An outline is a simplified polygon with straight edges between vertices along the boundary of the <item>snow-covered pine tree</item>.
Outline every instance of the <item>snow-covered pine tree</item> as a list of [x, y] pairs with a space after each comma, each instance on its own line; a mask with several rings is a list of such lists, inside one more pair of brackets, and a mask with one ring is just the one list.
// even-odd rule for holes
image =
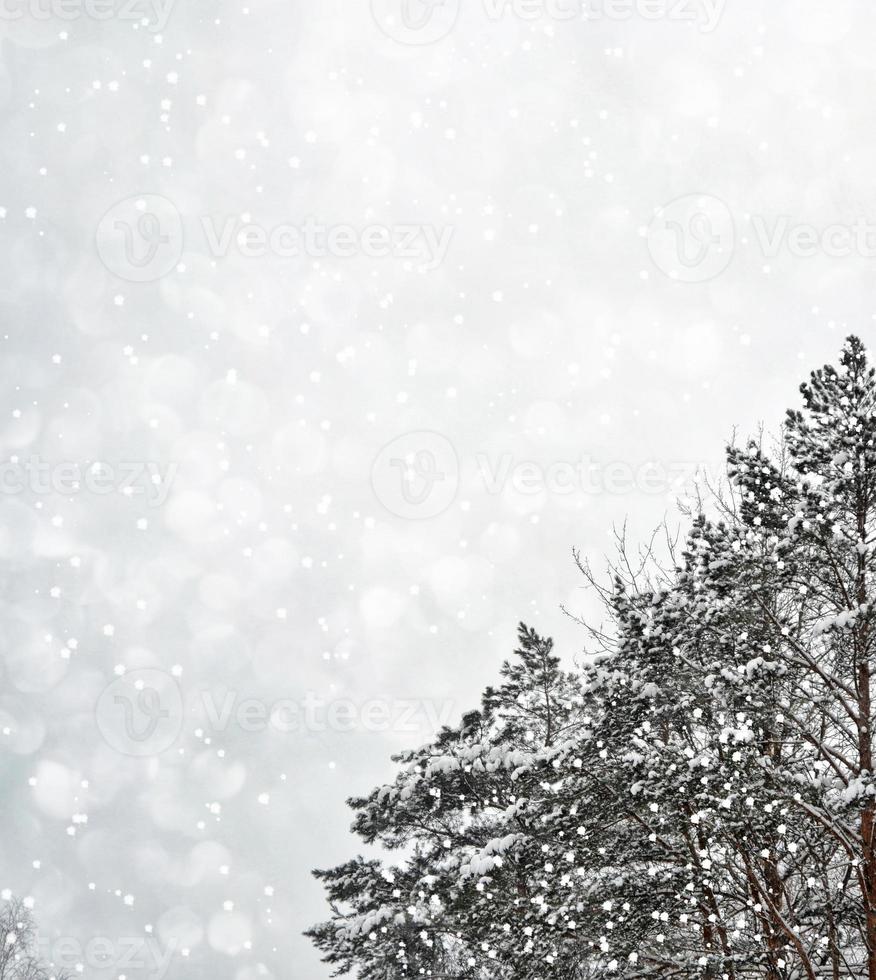
[[[632, 976], [770, 976], [769, 964], [783, 957], [771, 953], [772, 931], [763, 932], [747, 913], [760, 899], [752, 895], [750, 865], [759, 873], [765, 838], [772, 841], [782, 818], [770, 798], [760, 800], [766, 815], [752, 816], [753, 799], [739, 785], [749, 739], [750, 702], [744, 713], [728, 711], [712, 694], [713, 670], [721, 670], [723, 653], [715, 642], [722, 602], [704, 593], [696, 574], [710, 527], [701, 517], [695, 525], [671, 588], [635, 588], [618, 580], [610, 603], [617, 630], [615, 642], [584, 671], [584, 688], [591, 717], [590, 738], [578, 745], [574, 770], [568, 770], [565, 791], [570, 804], [575, 800], [577, 831], [576, 862], [581, 866], [586, 927], [593, 957], [601, 960], [604, 972]], [[786, 875], [776, 867], [771, 880], [786, 885]], [[739, 611], [749, 631], [754, 628], [752, 615]]]
[[[874, 551], [876, 547], [876, 382], [859, 339], [848, 338], [838, 368], [824, 367], [802, 386], [804, 410], [789, 413], [782, 441], [772, 455], [757, 444], [727, 451], [732, 495], [712, 501], [715, 518], [697, 517], [671, 589], [616, 600], [617, 650], [601, 665], [603, 690], [628, 690], [630, 708], [614, 710], [621, 694], [606, 694], [601, 701], [609, 711], [599, 739], [615, 773], [631, 762], [643, 775], [633, 788], [651, 799], [651, 833], [671, 851], [682, 840], [693, 844], [684, 889], [702, 932], [702, 956], [688, 939], [672, 948], [669, 929], [647, 935], [631, 953], [640, 960], [666, 949], [674, 970], [700, 965], [707, 974], [779, 977], [876, 975], [874, 816], [871, 683]], [[652, 917], [674, 923], [670, 898], [648, 889]], [[654, 856], [647, 872], [671, 885], [671, 871]], [[583, 772], [599, 772], [591, 750]], [[664, 829], [652, 826], [662, 813]], [[581, 794], [595, 798], [585, 782]]]
[[[639, 778], [634, 791], [645, 794], [663, 823], [662, 839], [674, 843], [681, 857], [688, 855], [680, 877], [684, 921], [695, 930], [672, 955], [672, 967], [710, 976], [779, 978], [815, 974], [831, 959], [831, 948], [823, 943], [824, 920], [836, 914], [836, 889], [822, 879], [836, 858], [836, 847], [817, 826], [795, 818], [793, 797], [800, 792], [796, 774], [806, 769], [812, 746], [786, 737], [785, 717], [791, 713], [810, 730], [819, 731], [820, 717], [810, 697], [801, 694], [796, 677], [773, 657], [778, 644], [772, 616], [795, 599], [778, 583], [761, 577], [752, 593], [745, 583], [753, 565], [738, 539], [748, 533], [731, 520], [696, 519], [671, 591], [649, 598], [652, 608], [638, 633], [638, 651], [626, 650], [627, 673], [635, 677], [630, 661], [641, 663], [639, 691], [652, 710], [651, 721], [637, 732]], [[816, 890], [822, 906], [812, 904]]]
[[728, 449], [729, 488], [704, 502], [678, 559], [649, 578], [623, 574], [625, 560], [605, 596], [612, 622], [578, 674], [563, 673], [548, 641], [523, 627], [516, 659], [504, 667], [501, 687], [485, 692], [481, 708], [419, 750], [400, 756], [395, 782], [352, 802], [359, 836], [400, 856], [392, 867], [360, 858], [320, 875], [328, 888], [333, 917], [309, 933], [334, 966], [376, 980], [407, 976], [493, 978], [681, 977], [786, 980], [876, 976], [876, 782], [873, 767], [874, 564], [876, 557], [876, 381], [860, 340], [851, 337], [837, 367], [824, 367], [802, 386], [804, 409], [789, 412], [781, 439], [771, 452], [759, 441]]
[[[761, 612], [762, 633], [756, 670], [784, 675], [785, 700], [775, 715], [760, 717], [762, 779], [779, 790], [791, 822], [817, 835], [830, 861], [820, 883], [807, 880], [810, 929], [796, 928], [783, 913], [790, 900], [771, 902], [768, 889], [762, 891], [773, 920], [809, 976], [825, 960], [836, 977], [858, 972], [876, 980], [876, 855], [874, 851], [874, 806], [872, 678], [876, 540], [876, 381], [860, 339], [849, 337], [838, 365], [813, 372], [810, 382], [801, 386], [804, 409], [787, 413], [784, 457], [770, 460], [755, 444], [731, 455], [732, 474], [743, 504], [734, 527], [740, 557], [729, 585], [733, 599]], [[777, 858], [787, 865], [796, 859], [783, 848]]]
[[563, 912], [545, 904], [541, 896], [546, 852], [552, 843], [541, 827], [550, 808], [554, 773], [550, 763], [582, 738], [577, 681], [561, 668], [550, 642], [521, 624], [515, 658], [503, 666], [501, 686], [485, 691], [480, 709], [467, 714], [457, 728], [445, 728], [431, 744], [396, 757], [400, 769], [395, 781], [349, 803], [355, 812], [354, 829], [367, 844], [377, 843], [404, 856], [392, 866], [358, 860], [330, 871], [315, 872], [327, 887], [333, 918], [308, 933], [340, 972], [354, 968], [364, 977], [385, 980], [407, 976], [540, 978], [550, 962], [556, 977], [579, 977], [582, 950], [573, 948]]

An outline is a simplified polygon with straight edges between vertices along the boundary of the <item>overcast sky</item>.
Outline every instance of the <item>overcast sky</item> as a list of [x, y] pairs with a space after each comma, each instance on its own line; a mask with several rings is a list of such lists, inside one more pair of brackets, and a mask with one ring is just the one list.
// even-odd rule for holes
[[0, 633], [0, 888], [33, 899], [49, 953], [97, 978], [321, 980], [329, 975], [300, 932], [326, 912], [310, 873], [356, 853], [344, 799], [392, 775], [389, 756], [472, 707], [511, 649], [519, 619], [554, 637], [569, 664], [585, 650], [586, 634], [560, 611], [599, 616], [571, 559], [574, 546], [598, 563], [624, 519], [632, 542], [646, 539], [702, 465], [715, 474], [727, 439], [777, 425], [809, 370], [835, 357], [847, 332], [873, 335], [876, 229], [873, 8], [846, 0], [781, 4], [748, 0], [450, 0], [431, 10], [420, 0], [255, 0], [250, 4], [193, 0], [7, 0], [0, 18], [0, 335], [2, 629]]

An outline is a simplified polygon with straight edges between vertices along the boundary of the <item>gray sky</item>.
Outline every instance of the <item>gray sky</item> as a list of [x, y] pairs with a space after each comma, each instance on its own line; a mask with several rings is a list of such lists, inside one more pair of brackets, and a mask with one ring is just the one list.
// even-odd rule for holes
[[810, 369], [835, 357], [846, 332], [872, 335], [876, 241], [872, 99], [874, 9], [846, 0], [781, 5], [743, 0], [469, 0], [425, 9], [421, 0], [237, 3], [196, 0], [8, 0], [0, 17], [0, 210], [2, 340], [0, 546], [3, 568], [0, 680], [0, 888], [33, 898], [49, 951], [93, 977], [315, 980], [329, 975], [299, 932], [326, 912], [308, 872], [356, 853], [344, 800], [392, 774], [388, 757], [473, 705], [513, 646], [518, 619], [554, 636], [569, 662], [584, 649], [585, 633], [559, 611], [599, 615], [570, 557], [574, 545], [595, 560], [611, 548], [611, 526], [628, 518], [630, 540], [644, 540], [703, 465], [714, 474], [733, 428], [776, 427]]

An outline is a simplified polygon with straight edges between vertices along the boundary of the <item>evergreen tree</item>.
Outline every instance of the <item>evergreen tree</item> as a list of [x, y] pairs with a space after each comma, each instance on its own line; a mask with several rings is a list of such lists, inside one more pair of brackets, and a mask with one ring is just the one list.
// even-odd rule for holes
[[393, 865], [360, 858], [318, 875], [327, 886], [333, 917], [309, 933], [331, 964], [366, 978], [417, 976], [472, 978], [706, 977], [787, 979], [862, 976], [876, 980], [876, 793], [873, 692], [876, 536], [876, 379], [860, 340], [850, 337], [836, 367], [826, 366], [802, 386], [803, 408], [789, 412], [778, 444], [768, 450], [761, 440], [727, 448], [728, 486], [704, 501], [672, 566], [637, 572], [624, 554], [604, 595], [611, 622], [579, 671], [564, 672], [548, 641], [523, 625], [515, 658], [503, 666], [501, 685], [484, 693], [481, 706], [424, 748], [399, 755], [395, 782], [351, 803], [358, 835], [399, 858]]

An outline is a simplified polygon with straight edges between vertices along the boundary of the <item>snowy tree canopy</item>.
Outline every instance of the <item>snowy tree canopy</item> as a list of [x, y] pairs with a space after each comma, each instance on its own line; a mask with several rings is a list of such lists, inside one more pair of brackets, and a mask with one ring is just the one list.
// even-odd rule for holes
[[873, 759], [874, 602], [876, 598], [876, 383], [861, 340], [850, 337], [837, 365], [814, 371], [774, 446], [761, 439], [727, 449], [728, 484], [701, 501], [683, 544], [662, 564], [650, 555], [638, 567], [623, 551], [604, 595], [612, 626], [593, 628], [583, 667], [566, 672], [548, 640], [521, 624], [518, 648], [477, 708], [426, 746], [398, 755], [395, 781], [351, 802], [355, 830], [377, 855], [315, 873], [327, 889], [332, 916], [308, 934], [339, 974], [352, 970], [364, 980], [410, 977], [458, 978], [719, 977], [798, 978], [876, 976], [876, 781]]

